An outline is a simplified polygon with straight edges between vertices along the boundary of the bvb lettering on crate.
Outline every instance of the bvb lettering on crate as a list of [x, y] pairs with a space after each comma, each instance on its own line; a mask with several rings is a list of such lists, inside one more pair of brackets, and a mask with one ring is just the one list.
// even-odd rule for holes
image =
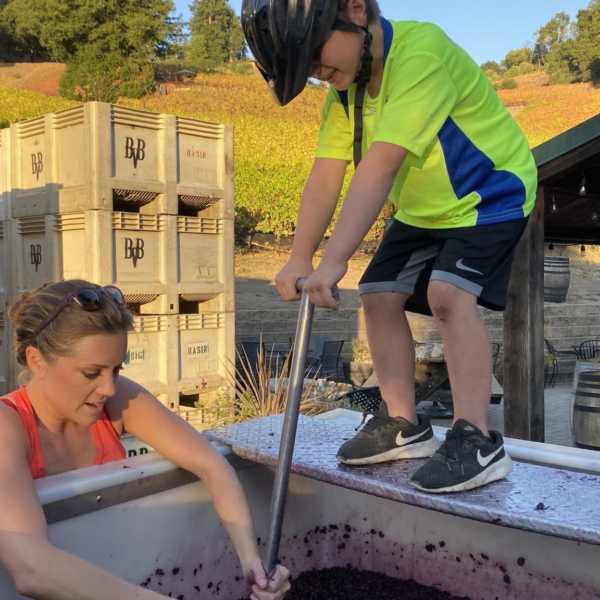
[[179, 296], [203, 300], [225, 292], [233, 294], [233, 223], [227, 220], [169, 215], [150, 215], [124, 212], [90, 211], [78, 213], [25, 217], [13, 220], [13, 238], [10, 244], [15, 254], [11, 264], [14, 271], [13, 292], [35, 288], [47, 282], [73, 278], [80, 278], [103, 284], [115, 284], [123, 290], [129, 302], [141, 305], [140, 312], [147, 314], [173, 314], [179, 311]]
[[125, 210], [156, 214], [184, 214], [194, 216], [207, 209], [211, 218], [233, 218], [233, 152], [232, 129], [228, 126], [97, 102], [91, 102], [63, 111], [49, 114], [13, 125], [1, 156], [3, 169], [10, 173], [10, 215], [15, 218], [91, 210]]

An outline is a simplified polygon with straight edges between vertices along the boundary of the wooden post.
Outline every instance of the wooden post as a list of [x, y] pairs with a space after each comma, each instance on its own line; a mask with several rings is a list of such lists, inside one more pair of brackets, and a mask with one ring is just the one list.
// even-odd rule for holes
[[543, 292], [544, 258], [544, 188], [539, 186], [536, 205], [526, 230], [516, 250], [514, 258], [504, 319], [504, 414], [505, 436], [543, 442], [545, 434], [544, 401], [544, 315]]

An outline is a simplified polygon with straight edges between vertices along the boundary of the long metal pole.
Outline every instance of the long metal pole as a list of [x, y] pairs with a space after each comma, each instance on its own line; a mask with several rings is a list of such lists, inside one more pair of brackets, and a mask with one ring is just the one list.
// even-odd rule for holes
[[[281, 437], [278, 463], [276, 471], [271, 502], [271, 519], [267, 542], [265, 565], [265, 569], [268, 575], [272, 573], [277, 563], [283, 521], [287, 496], [287, 491], [295, 441], [301, 399], [303, 387], [306, 359], [311, 332], [314, 309], [314, 305], [310, 302], [308, 294], [303, 291], [301, 299], [293, 351], [288, 392], [288, 399]], [[304, 281], [300, 280], [297, 285], [300, 290]]]

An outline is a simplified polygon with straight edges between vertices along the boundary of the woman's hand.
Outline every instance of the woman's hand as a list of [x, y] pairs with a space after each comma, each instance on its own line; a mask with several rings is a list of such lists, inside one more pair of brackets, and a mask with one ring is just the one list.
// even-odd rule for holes
[[290, 574], [287, 568], [282, 565], [278, 565], [270, 578], [266, 576], [261, 560], [257, 554], [246, 566], [242, 565], [246, 579], [252, 586], [252, 591], [250, 596], [251, 600], [281, 600], [291, 588], [289, 581]]
[[276, 276], [275, 281], [276, 288], [281, 298], [285, 301], [297, 300], [300, 296], [296, 286], [298, 279], [310, 276], [313, 271], [312, 261], [292, 256], [287, 263]]

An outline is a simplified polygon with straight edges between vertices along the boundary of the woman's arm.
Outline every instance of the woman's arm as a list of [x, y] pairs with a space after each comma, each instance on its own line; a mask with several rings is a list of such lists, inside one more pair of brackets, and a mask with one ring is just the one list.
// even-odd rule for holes
[[[260, 584], [263, 577], [252, 519], [246, 496], [232, 467], [200, 433], [165, 407], [142, 387], [128, 379], [120, 377], [117, 384], [117, 393], [108, 408], [110, 414], [121, 412], [125, 430], [151, 446], [162, 456], [199, 477], [207, 487], [216, 511], [231, 539], [239, 558], [244, 574]], [[289, 587], [287, 583], [287, 570], [280, 568], [273, 583], [272, 590], [286, 591]], [[264, 595], [265, 598], [279, 598], [280, 596]], [[258, 598], [263, 597], [254, 590]]]
[[0, 405], [0, 437], [4, 449], [0, 454], [0, 552], [0, 561], [12, 578], [18, 593], [39, 600], [105, 600], [109, 598], [128, 600], [158, 600], [164, 596], [121, 580], [85, 561], [56, 548], [48, 540], [46, 523], [29, 470], [27, 457], [28, 443], [19, 418], [12, 409]]

